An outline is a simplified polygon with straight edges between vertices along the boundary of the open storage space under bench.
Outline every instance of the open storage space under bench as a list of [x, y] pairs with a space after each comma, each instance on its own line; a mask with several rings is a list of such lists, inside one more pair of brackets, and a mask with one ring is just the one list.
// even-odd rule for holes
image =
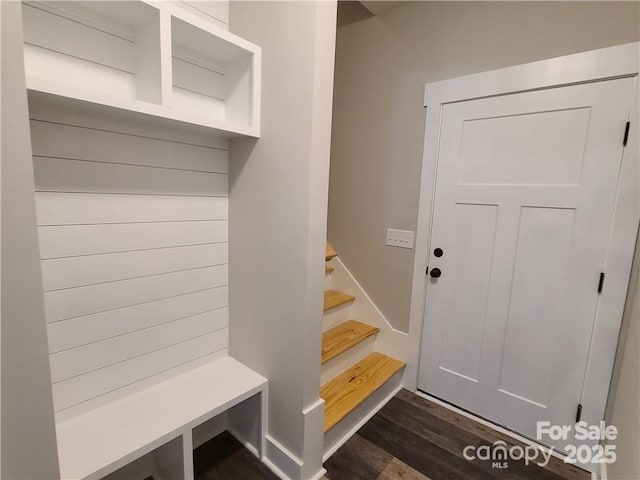
[[228, 429], [260, 457], [264, 451], [264, 437], [266, 430], [267, 380], [231, 357], [225, 356], [81, 415], [56, 423], [61, 479], [109, 478], [114, 480], [124, 478], [144, 478], [152, 474], [155, 480], [193, 479], [193, 449], [223, 431]]

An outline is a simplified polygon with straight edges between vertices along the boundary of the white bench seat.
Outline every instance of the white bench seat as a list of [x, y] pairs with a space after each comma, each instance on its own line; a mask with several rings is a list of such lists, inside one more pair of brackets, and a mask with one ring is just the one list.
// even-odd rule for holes
[[[266, 379], [231, 357], [225, 356], [86, 413], [57, 423], [56, 427], [61, 479], [100, 478], [150, 452], [182, 434], [191, 441], [191, 430], [211, 418], [258, 393], [266, 394]], [[192, 462], [185, 457], [184, 462]]]

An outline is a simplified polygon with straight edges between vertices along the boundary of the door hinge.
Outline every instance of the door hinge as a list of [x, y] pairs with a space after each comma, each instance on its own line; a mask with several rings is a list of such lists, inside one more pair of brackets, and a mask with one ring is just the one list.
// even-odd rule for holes
[[625, 146], [627, 145], [630, 127], [630, 123], [629, 121], [626, 123], [624, 136], [623, 141], [623, 146]]
[[600, 274], [597, 292], [598, 292], [598, 294], [602, 293], [603, 289], [604, 282], [605, 278], [605, 274], [606, 273], [602, 272]]
[[578, 404], [576, 415], [575, 423], [576, 423], [580, 422], [582, 413], [582, 408], [583, 408], [582, 404]]

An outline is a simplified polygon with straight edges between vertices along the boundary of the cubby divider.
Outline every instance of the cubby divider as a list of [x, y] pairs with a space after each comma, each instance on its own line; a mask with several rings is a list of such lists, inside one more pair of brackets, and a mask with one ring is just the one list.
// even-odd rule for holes
[[261, 52], [259, 47], [168, 2], [158, 3], [131, 0], [125, 1], [23, 2], [25, 65], [28, 89], [33, 90], [216, 129], [218, 134], [259, 136], [260, 66]]

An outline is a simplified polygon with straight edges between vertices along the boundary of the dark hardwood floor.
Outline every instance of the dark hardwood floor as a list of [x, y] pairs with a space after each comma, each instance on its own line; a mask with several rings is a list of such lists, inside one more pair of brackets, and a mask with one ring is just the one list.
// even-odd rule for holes
[[278, 480], [278, 477], [274, 474], [228, 432], [225, 432], [194, 450], [194, 480]]
[[[554, 457], [545, 469], [533, 464], [525, 465], [523, 461], [508, 460], [505, 468], [493, 468], [492, 461], [466, 460], [462, 452], [467, 445], [479, 446], [492, 444], [497, 441], [504, 441], [509, 447], [520, 444], [512, 439], [483, 425], [406, 391], [402, 390], [325, 463], [328, 480], [586, 480], [590, 478], [589, 474], [574, 466], [565, 464]], [[200, 480], [269, 480], [278, 478], [246, 450], [227, 432], [197, 449], [195, 453], [195, 477]]]
[[504, 468], [494, 468], [491, 460], [466, 460], [462, 454], [466, 446], [488, 446], [497, 441], [504, 441], [509, 447], [521, 444], [506, 436], [470, 419], [406, 391], [402, 390], [325, 463], [327, 479], [332, 480], [389, 480], [393, 479], [414, 480], [490, 480], [494, 479], [515, 480], [587, 480], [591, 477], [587, 472], [553, 457], [546, 469], [534, 464], [525, 465], [523, 461], [508, 460]]

